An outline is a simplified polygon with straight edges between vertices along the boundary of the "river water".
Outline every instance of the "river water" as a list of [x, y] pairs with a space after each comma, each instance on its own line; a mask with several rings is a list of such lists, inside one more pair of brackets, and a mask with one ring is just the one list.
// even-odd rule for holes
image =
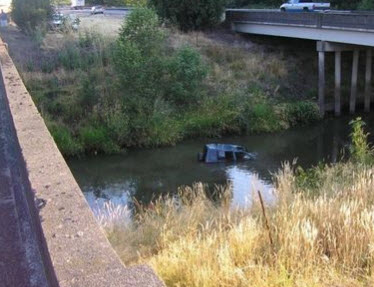
[[[68, 164], [93, 210], [105, 202], [111, 201], [115, 204], [128, 205], [133, 197], [142, 202], [148, 202], [152, 197], [161, 193], [173, 193], [181, 185], [191, 185], [196, 182], [202, 182], [210, 185], [231, 183], [233, 188], [233, 204], [240, 204], [250, 201], [253, 190], [261, 190], [268, 201], [272, 200], [272, 174], [280, 168], [283, 162], [291, 162], [297, 159], [297, 164], [305, 168], [315, 165], [320, 161], [335, 162], [341, 158], [341, 150], [348, 146], [350, 129], [349, 125], [350, 117], [342, 117], [338, 118], [330, 118], [313, 125], [295, 128], [279, 133], [224, 138], [220, 139], [200, 139], [183, 142], [174, 147], [151, 149], [133, 150], [124, 155], [108, 156], [98, 156], [90, 158], [69, 160]], [[249, 151], [256, 153], [256, 159], [237, 163], [204, 164], [197, 161], [197, 153], [202, 150], [204, 144], [213, 142], [230, 143], [246, 146]], [[366, 131], [374, 131], [374, 127], [370, 124], [374, 119], [374, 115], [363, 119], [368, 123]]]

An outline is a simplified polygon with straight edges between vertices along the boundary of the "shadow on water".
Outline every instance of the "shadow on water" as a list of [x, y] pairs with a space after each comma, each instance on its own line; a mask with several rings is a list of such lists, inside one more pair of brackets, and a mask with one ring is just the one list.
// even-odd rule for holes
[[[262, 190], [266, 198], [271, 197], [272, 179], [272, 174], [278, 170], [283, 162], [297, 159], [297, 163], [304, 168], [311, 167], [321, 161], [332, 162], [339, 160], [341, 150], [348, 146], [350, 129], [349, 124], [351, 117], [342, 117], [337, 119], [331, 118], [312, 126], [301, 127], [278, 133], [236, 137], [229, 137], [221, 139], [201, 139], [185, 142], [173, 147], [144, 150], [134, 150], [125, 155], [107, 156], [100, 156], [82, 159], [75, 159], [68, 162], [74, 175], [86, 196], [89, 203], [92, 207], [97, 203], [101, 204], [109, 199], [116, 204], [128, 204], [131, 197], [146, 203], [153, 197], [162, 194], [175, 192], [180, 185], [191, 185], [195, 182], [207, 183], [212, 187], [216, 184], [224, 184], [230, 181], [233, 187], [233, 203], [243, 204], [250, 196], [254, 184], [256, 190]], [[205, 164], [197, 161], [197, 153], [202, 150], [204, 144], [209, 142], [232, 143], [246, 146], [250, 152], [255, 152], [257, 155], [256, 159], [235, 164]], [[367, 124], [366, 130], [374, 134], [373, 115], [363, 117]]]

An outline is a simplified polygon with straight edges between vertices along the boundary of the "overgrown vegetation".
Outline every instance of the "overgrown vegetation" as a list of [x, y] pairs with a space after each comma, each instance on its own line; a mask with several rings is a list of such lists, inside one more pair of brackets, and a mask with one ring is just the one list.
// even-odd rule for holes
[[35, 33], [45, 31], [47, 26], [47, 22], [50, 18], [52, 14], [52, 9], [50, 0], [12, 0], [11, 9], [11, 14], [13, 20], [22, 31], [28, 33]]
[[[268, 54], [254, 50], [249, 51], [242, 47], [235, 47], [212, 40], [200, 33], [183, 34], [173, 30], [160, 28], [158, 17], [151, 9], [134, 10], [123, 25], [116, 40], [96, 33], [87, 32], [76, 35], [67, 33], [58, 38], [52, 38], [55, 45], [21, 67], [23, 78], [59, 147], [65, 156], [76, 156], [80, 154], [115, 153], [127, 148], [172, 145], [186, 138], [205, 136], [218, 137], [228, 134], [271, 132], [302, 124], [307, 124], [319, 119], [318, 109], [314, 102], [309, 101], [290, 86], [287, 79], [297, 70], [296, 64], [280, 54]], [[300, 98], [291, 100], [290, 94]]]
[[128, 264], [146, 263], [151, 265], [168, 286], [306, 286], [371, 286], [374, 282], [373, 274], [374, 260], [372, 249], [374, 234], [374, 199], [372, 191], [374, 187], [374, 168], [367, 163], [367, 158], [356, 157], [357, 151], [366, 155], [371, 154], [371, 148], [367, 143], [362, 121], [358, 119], [352, 123], [352, 159], [333, 165], [322, 164], [310, 170], [310, 181], [300, 181], [292, 166], [286, 164], [275, 177], [274, 202], [265, 203], [265, 213], [262, 209], [257, 190], [249, 191], [248, 195], [252, 198], [250, 205], [239, 207], [232, 206], [230, 202], [232, 195], [230, 187], [217, 187], [218, 199], [214, 202], [208, 197], [209, 192], [202, 183], [180, 189], [178, 195], [161, 198], [146, 206], [137, 205], [133, 220], [129, 219], [130, 213], [127, 209], [110, 205], [97, 217], [107, 232], [111, 242], [124, 262]]
[[154, 7], [160, 17], [179, 27], [182, 31], [199, 30], [213, 27], [219, 23], [223, 15], [226, 2], [226, 0], [166, 0], [168, 1], [160, 0], [149, 0], [150, 5]]

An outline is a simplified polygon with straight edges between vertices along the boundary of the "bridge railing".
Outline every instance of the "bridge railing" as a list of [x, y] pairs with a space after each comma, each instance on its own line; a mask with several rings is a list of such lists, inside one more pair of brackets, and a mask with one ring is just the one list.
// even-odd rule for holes
[[274, 11], [269, 11], [232, 9], [228, 9], [226, 12], [226, 21], [231, 22], [240, 22], [263, 23], [275, 24], [292, 25], [298, 25], [307, 26], [315, 28], [330, 28], [360, 30], [374, 30], [374, 14], [366, 13], [368, 14], [350, 13], [313, 13], [309, 12], [299, 13], [293, 13]]

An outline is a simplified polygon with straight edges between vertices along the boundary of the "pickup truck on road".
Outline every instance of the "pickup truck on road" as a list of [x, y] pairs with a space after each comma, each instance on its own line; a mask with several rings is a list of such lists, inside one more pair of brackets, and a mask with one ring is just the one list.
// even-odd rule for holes
[[302, 11], [306, 12], [318, 10], [326, 10], [330, 8], [330, 3], [318, 3], [314, 2], [311, 0], [288, 0], [286, 4], [281, 5], [280, 10], [284, 12], [286, 11], [293, 12]]

